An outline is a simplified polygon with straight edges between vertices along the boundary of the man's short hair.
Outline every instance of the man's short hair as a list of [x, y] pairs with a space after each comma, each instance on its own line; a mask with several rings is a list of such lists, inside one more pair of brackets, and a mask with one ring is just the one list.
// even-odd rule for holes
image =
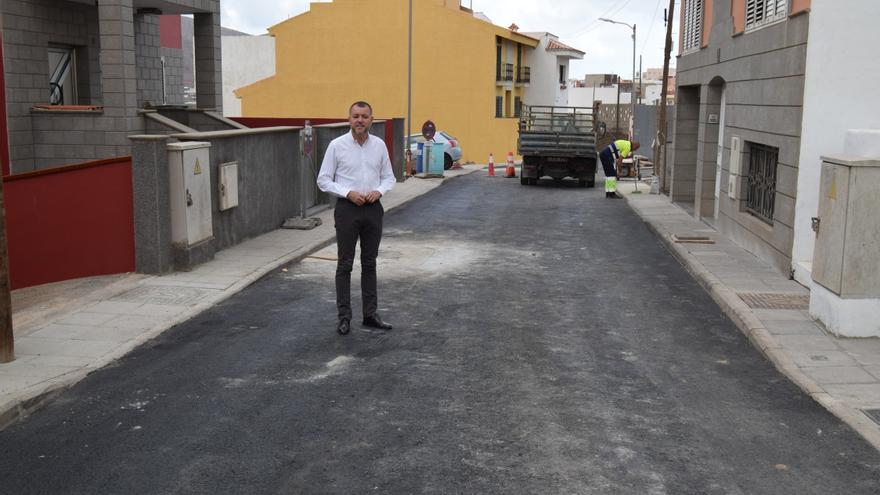
[[370, 104], [364, 101], [355, 101], [350, 107], [349, 111], [349, 115], [351, 115], [351, 112], [354, 107], [365, 107], [369, 108], [371, 116], [373, 112], [373, 110]]

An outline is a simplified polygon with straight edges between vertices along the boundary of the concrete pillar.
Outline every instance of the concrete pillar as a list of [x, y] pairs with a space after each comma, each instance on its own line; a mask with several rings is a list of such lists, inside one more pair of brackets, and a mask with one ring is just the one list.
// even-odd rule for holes
[[107, 132], [107, 144], [122, 146], [128, 145], [127, 134], [139, 128], [137, 112], [137, 91], [135, 53], [135, 40], [133, 18], [133, 0], [98, 0], [98, 12], [100, 39], [100, 59], [102, 88], [103, 92], [102, 101], [104, 108], [104, 117], [112, 121], [111, 130]]
[[172, 235], [170, 201], [170, 189], [167, 144], [168, 136], [162, 135], [131, 135], [132, 151], [132, 174], [134, 201], [135, 257], [135, 270], [140, 273], [159, 274], [173, 271]]
[[[695, 173], [694, 214], [695, 218], [710, 217], [714, 216], [714, 195], [717, 155], [720, 109], [721, 85], [702, 85], [700, 91], [700, 109], [697, 136], [697, 156]], [[714, 119], [709, 118], [714, 115]]]
[[220, 15], [218, 11], [213, 13], [194, 14], [194, 51], [197, 107], [201, 109], [212, 110], [222, 113], [222, 89]]
[[676, 99], [676, 112], [673, 126], [674, 144], [675, 149], [673, 158], [670, 162], [670, 198], [675, 202], [693, 203], [696, 186], [696, 174], [700, 101], [700, 87], [678, 87]]

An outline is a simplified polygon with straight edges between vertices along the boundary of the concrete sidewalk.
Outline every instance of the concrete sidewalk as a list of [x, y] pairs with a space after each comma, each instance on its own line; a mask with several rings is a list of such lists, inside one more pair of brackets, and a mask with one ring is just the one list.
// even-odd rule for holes
[[[158, 276], [127, 274], [75, 280], [13, 291], [13, 319], [16, 361], [0, 365], [0, 430], [25, 416], [90, 373], [114, 361], [145, 342], [173, 326], [189, 319], [237, 293], [266, 274], [336, 241], [331, 209], [317, 214], [323, 225], [308, 231], [278, 229], [216, 253], [215, 259], [190, 271]], [[444, 179], [410, 179], [397, 185], [381, 200], [387, 212], [437, 187], [445, 180], [482, 170], [482, 166], [472, 165], [460, 170], [447, 170]]]
[[[857, 431], [876, 448], [880, 449], [880, 425], [870, 418], [872, 413], [880, 423], [880, 339], [852, 339], [835, 337], [827, 332], [808, 315], [809, 291], [797, 282], [788, 279], [769, 264], [756, 257], [669, 201], [668, 196], [648, 194], [651, 188], [644, 183], [637, 185], [641, 194], [634, 194], [635, 181], [623, 180], [618, 184], [620, 192], [628, 202], [748, 338], [780, 371], [823, 406]], [[690, 242], [695, 237], [708, 237], [712, 243]]]

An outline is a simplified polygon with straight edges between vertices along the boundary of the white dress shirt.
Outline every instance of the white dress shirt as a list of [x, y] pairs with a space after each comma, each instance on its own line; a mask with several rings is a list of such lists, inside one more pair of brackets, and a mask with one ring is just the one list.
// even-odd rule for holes
[[370, 134], [362, 146], [355, 139], [353, 133], [349, 132], [331, 141], [324, 156], [316, 184], [323, 191], [345, 199], [350, 191], [362, 193], [377, 191], [383, 195], [394, 187], [395, 180], [385, 142]]

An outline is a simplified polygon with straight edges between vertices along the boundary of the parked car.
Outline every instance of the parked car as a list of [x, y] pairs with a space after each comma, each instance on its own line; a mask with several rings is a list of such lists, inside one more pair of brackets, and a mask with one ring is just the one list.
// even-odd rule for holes
[[[444, 155], [444, 169], [448, 170], [452, 167], [454, 163], [460, 160], [462, 156], [462, 151], [458, 140], [443, 131], [436, 131], [434, 138], [434, 142], [443, 143]], [[415, 158], [419, 142], [423, 143], [427, 140], [420, 134], [414, 134], [410, 136], [411, 150]]]

